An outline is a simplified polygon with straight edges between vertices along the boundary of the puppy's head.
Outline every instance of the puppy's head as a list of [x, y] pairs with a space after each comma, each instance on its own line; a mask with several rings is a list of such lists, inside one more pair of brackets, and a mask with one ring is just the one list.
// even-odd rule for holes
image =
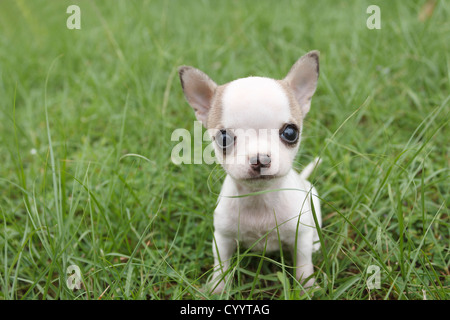
[[310, 109], [311, 99], [316, 89], [319, 72], [319, 52], [311, 51], [299, 59], [292, 67], [285, 78], [281, 80], [259, 77], [250, 77], [236, 80], [223, 85], [218, 85], [200, 70], [186, 66], [180, 67], [179, 72], [181, 83], [186, 99], [195, 111], [196, 117], [208, 130], [213, 141], [216, 157], [230, 176], [238, 180], [254, 183], [273, 178], [282, 177], [288, 173], [299, 147], [300, 142], [303, 119]]

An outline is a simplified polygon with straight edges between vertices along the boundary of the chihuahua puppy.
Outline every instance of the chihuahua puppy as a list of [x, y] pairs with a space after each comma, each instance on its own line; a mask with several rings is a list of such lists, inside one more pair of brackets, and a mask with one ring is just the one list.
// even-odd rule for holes
[[[236, 80], [219, 86], [200, 70], [187, 66], [179, 67], [179, 74], [183, 91], [188, 102], [195, 111], [196, 118], [206, 127], [213, 141], [215, 154], [227, 174], [222, 187], [214, 214], [214, 230], [213, 252], [215, 263], [215, 270], [211, 281], [213, 293], [222, 293], [228, 278], [230, 261], [238, 243], [250, 249], [271, 251], [280, 249], [280, 244], [292, 250], [295, 263], [295, 276], [300, 281], [307, 280], [303, 287], [311, 287], [314, 282], [313, 274], [312, 253], [320, 247], [318, 234], [316, 229], [321, 227], [320, 205], [316, 190], [306, 179], [319, 163], [319, 158], [312, 162], [299, 174], [291, 168], [300, 144], [303, 120], [310, 109], [311, 99], [316, 89], [319, 72], [319, 51], [311, 51], [299, 59], [292, 67], [284, 79], [278, 80], [262, 77], [249, 77]], [[318, 226], [315, 222], [311, 206], [312, 201]]]

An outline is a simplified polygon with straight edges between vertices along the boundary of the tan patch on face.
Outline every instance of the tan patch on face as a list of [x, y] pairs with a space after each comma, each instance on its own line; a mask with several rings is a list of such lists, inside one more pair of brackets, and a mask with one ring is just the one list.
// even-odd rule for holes
[[209, 129], [222, 129], [222, 124], [223, 104], [222, 106], [223, 100], [223, 94], [227, 84], [223, 84], [225, 85], [218, 86], [215, 91], [214, 98], [212, 102], [210, 112], [209, 110], [208, 118], [206, 126]]
[[301, 125], [303, 119], [303, 115], [301, 109], [301, 108], [296, 99], [294, 94], [289, 86], [286, 81], [282, 80], [276, 80], [280, 85], [286, 94], [288, 98], [289, 102], [289, 106], [292, 117], [294, 118], [299, 126]]

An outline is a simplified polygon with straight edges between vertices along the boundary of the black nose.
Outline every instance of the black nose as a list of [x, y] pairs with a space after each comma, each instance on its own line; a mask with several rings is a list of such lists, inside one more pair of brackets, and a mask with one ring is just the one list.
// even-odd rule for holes
[[270, 155], [260, 154], [255, 155], [257, 156], [250, 157], [249, 161], [250, 165], [253, 170], [258, 171], [262, 168], [269, 168], [271, 163], [271, 160]]

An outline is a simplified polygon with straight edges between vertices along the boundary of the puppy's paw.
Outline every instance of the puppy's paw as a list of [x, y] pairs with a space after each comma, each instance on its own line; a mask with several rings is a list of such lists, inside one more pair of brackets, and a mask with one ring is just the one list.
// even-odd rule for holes
[[302, 281], [302, 279], [300, 279], [300, 284], [302, 285], [303, 289], [300, 290], [300, 296], [307, 295], [311, 298], [314, 294], [314, 292], [321, 288], [316, 282], [314, 277], [311, 277], [305, 281]]
[[303, 286], [305, 289], [309, 289], [313, 287], [315, 287], [315, 279], [314, 277], [310, 277]]
[[207, 292], [211, 294], [215, 294], [219, 295], [225, 292], [225, 282], [224, 280], [220, 280], [220, 282], [214, 281], [214, 280], [208, 283], [206, 288]]

